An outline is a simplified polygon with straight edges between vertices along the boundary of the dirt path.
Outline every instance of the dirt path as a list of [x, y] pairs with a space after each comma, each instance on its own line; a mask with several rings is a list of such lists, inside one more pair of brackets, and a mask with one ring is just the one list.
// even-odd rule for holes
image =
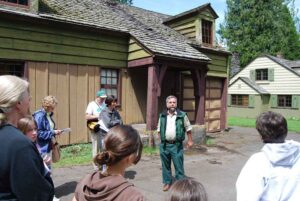
[[[250, 155], [260, 150], [263, 144], [261, 143], [258, 135], [255, 129], [234, 127], [233, 129], [223, 133], [209, 134], [213, 142], [211, 146], [196, 145], [194, 148], [185, 152], [185, 171], [187, 176], [193, 177], [204, 184], [209, 196], [210, 201], [235, 201], [235, 181], [242, 167]], [[125, 176], [141, 190], [150, 201], [163, 201], [166, 195], [162, 190], [161, 177], [161, 164], [158, 156], [152, 157], [143, 157], [139, 164], [128, 169]], [[54, 173], [54, 181], [56, 188], [56, 195], [63, 201], [71, 201], [76, 184], [83, 176], [93, 171], [93, 167], [91, 166], [78, 166], [67, 168], [56, 169]], [[289, 133], [288, 138], [300, 141], [300, 134]]]

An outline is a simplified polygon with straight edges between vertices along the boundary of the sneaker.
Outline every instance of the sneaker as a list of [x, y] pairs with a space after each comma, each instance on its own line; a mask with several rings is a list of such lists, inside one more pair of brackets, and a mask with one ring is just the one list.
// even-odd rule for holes
[[54, 196], [53, 199], [53, 201], [60, 201], [60, 199], [59, 199]]

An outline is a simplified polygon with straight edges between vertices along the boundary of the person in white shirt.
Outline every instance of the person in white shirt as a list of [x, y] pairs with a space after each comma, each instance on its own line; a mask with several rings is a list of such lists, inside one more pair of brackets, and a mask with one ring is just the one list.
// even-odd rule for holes
[[299, 201], [300, 197], [300, 143], [290, 140], [285, 140], [288, 131], [286, 119], [280, 114], [269, 111], [261, 114], [256, 121], [256, 128], [260, 135], [262, 140], [265, 144], [260, 152], [253, 154], [242, 169], [236, 183], [237, 197], [237, 201]]
[[[89, 121], [93, 121], [98, 122], [99, 115], [104, 108], [106, 107], [105, 100], [107, 96], [105, 91], [103, 88], [96, 93], [96, 99], [88, 104], [86, 111], [86, 120]], [[91, 135], [92, 149], [92, 157], [94, 158], [97, 154], [99, 150], [99, 142], [100, 144], [99, 132], [95, 132], [92, 130], [90, 130]], [[97, 170], [98, 168], [94, 163], [94, 169]]]

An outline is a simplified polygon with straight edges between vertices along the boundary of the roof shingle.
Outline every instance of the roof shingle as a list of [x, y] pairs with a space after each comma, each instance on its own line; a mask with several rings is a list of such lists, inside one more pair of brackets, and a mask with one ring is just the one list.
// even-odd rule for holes
[[162, 22], [170, 16], [122, 4], [115, 3], [110, 0], [42, 0], [43, 4], [47, 5], [40, 10], [40, 16], [44, 18], [49, 18], [66, 21], [67, 22], [80, 23], [94, 26], [100, 28], [129, 33], [152, 52], [159, 55], [176, 57], [194, 60], [198, 60], [207, 62], [211, 60], [205, 55], [188, 44], [189, 42], [184, 36], [167, 26]]

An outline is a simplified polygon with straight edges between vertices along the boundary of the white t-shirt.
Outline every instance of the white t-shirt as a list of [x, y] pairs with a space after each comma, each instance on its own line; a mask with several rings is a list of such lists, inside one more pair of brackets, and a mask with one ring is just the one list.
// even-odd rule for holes
[[98, 116], [99, 118], [99, 115], [101, 112], [106, 106], [106, 104], [104, 102], [101, 104], [100, 105], [95, 102], [97, 101], [93, 101], [89, 103], [86, 110], [86, 114]]

